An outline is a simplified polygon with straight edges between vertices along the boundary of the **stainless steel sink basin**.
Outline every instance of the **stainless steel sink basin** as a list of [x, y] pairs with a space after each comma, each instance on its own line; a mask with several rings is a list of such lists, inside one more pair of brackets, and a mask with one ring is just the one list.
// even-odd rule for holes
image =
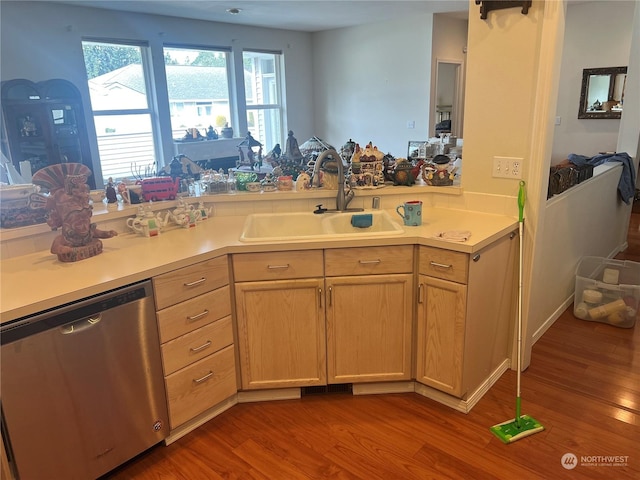
[[[240, 239], [244, 242], [304, 240], [318, 238], [338, 238], [397, 235], [402, 234], [404, 230], [386, 211], [376, 210], [364, 212], [351, 212], [315, 214], [310, 212], [280, 213], [252, 214], [247, 217]], [[351, 216], [360, 214], [372, 214], [372, 227], [360, 228], [351, 226]]]

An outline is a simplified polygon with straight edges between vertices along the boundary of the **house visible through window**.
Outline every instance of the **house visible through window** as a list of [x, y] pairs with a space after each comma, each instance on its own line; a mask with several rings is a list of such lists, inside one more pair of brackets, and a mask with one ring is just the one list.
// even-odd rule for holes
[[[283, 109], [281, 79], [282, 75], [281, 70], [282, 54], [270, 52], [243, 51], [243, 61], [246, 73], [245, 78], [246, 108], [248, 128], [254, 138], [262, 143], [266, 151], [271, 150], [275, 145], [284, 141], [283, 122]], [[284, 151], [284, 145], [281, 146]]]
[[149, 54], [147, 45], [138, 45], [92, 41], [83, 41], [82, 43], [99, 152], [102, 178], [105, 183], [110, 177], [116, 180], [122, 178], [136, 176], [142, 172], [156, 171], [156, 150], [153, 131], [153, 112], [150, 106], [154, 103], [149, 101], [147, 87], [149, 79], [147, 58]]
[[219, 132], [226, 124], [232, 124], [229, 96], [228, 71], [228, 54], [227, 50], [184, 48], [165, 46], [164, 51], [166, 78], [171, 118], [171, 127], [174, 139], [179, 139], [185, 136], [188, 129], [197, 128], [203, 136], [210, 125]]

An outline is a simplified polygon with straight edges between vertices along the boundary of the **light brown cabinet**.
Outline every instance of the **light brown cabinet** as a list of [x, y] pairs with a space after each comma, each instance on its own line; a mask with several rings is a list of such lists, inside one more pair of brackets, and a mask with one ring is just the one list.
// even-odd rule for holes
[[513, 290], [517, 284], [514, 276], [517, 244], [517, 237], [508, 234], [477, 253], [472, 255], [424, 246], [419, 247], [418, 269], [419, 273], [417, 325], [416, 381], [456, 397], [464, 399], [477, 388], [502, 363], [508, 358], [510, 349], [509, 335], [515, 309]]
[[233, 327], [232, 323], [228, 260], [226, 255], [212, 259], [153, 278], [156, 300], [159, 330], [171, 429], [174, 430], [237, 393]]
[[238, 254], [233, 256], [238, 333], [242, 386], [244, 390], [321, 385], [326, 385], [326, 363], [323, 262], [322, 250]]
[[327, 342], [327, 366], [329, 383], [353, 383], [406, 380], [411, 380], [412, 337], [413, 257], [413, 246], [391, 247], [346, 248], [325, 251]]

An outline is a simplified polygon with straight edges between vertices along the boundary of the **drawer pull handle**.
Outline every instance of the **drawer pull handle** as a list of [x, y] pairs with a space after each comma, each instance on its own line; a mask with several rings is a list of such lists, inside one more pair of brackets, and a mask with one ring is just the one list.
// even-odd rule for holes
[[452, 268], [452, 265], [450, 263], [449, 265], [430, 261], [430, 265], [434, 266], [435, 267], [444, 268], [448, 269]]
[[374, 260], [359, 260], [359, 264], [363, 265], [372, 264], [377, 264], [381, 263], [381, 261], [380, 259], [376, 259]]
[[202, 345], [198, 347], [194, 347], [190, 348], [190, 351], [193, 353], [197, 353], [211, 346], [212, 345], [212, 341], [209, 340]]
[[288, 269], [290, 265], [289, 264], [285, 264], [283, 265], [268, 265], [268, 267], [267, 268], [271, 270], [274, 269]]
[[213, 376], [213, 372], [211, 371], [209, 371], [209, 373], [202, 377], [198, 379], [194, 379], [193, 381], [195, 384], [199, 384], [204, 382], [211, 378]]
[[194, 321], [198, 320], [203, 317], [209, 314], [209, 310], [207, 310], [205, 309], [204, 311], [198, 314], [190, 316], [187, 316], [187, 320], [190, 321]]
[[192, 282], [182, 284], [186, 287], [191, 287], [196, 286], [206, 281], [206, 277], [205, 279], [204, 277], [200, 279]]

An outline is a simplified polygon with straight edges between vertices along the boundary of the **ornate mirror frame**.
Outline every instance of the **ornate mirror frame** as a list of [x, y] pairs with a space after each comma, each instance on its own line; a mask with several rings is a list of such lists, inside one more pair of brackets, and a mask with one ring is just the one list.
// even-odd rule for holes
[[[578, 119], [621, 119], [622, 108], [615, 108], [614, 105], [621, 104], [622, 97], [624, 93], [624, 82], [620, 89], [621, 94], [619, 98], [615, 98], [617, 90], [615, 81], [618, 75], [625, 75], [624, 79], [626, 80], [627, 67], [592, 68], [583, 70], [583, 74], [579, 108]], [[607, 98], [597, 99], [602, 105], [600, 109], [595, 109], [593, 103], [590, 104], [589, 93], [590, 84], [594, 76], [609, 76]]]

